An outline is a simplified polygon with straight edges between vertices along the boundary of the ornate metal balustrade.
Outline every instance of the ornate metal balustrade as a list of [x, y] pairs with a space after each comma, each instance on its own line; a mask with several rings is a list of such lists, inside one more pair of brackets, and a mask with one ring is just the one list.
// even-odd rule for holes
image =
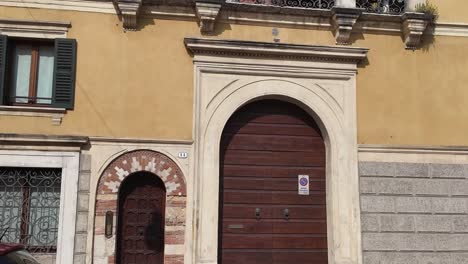
[[2, 242], [19, 243], [26, 245], [27, 249], [33, 252], [54, 252], [56, 248], [58, 229], [60, 201], [61, 177], [61, 168], [30, 168], [8, 167], [0, 167], [0, 235], [4, 233]]
[[404, 12], [405, 8], [405, 0], [356, 0], [356, 6], [359, 8], [364, 8], [365, 12], [372, 13], [379, 13], [396, 14], [400, 14]]
[[229, 2], [239, 3], [252, 4], [268, 5], [284, 7], [310, 8], [327, 9], [331, 9], [334, 5], [335, 1], [333, 0], [230, 0]]

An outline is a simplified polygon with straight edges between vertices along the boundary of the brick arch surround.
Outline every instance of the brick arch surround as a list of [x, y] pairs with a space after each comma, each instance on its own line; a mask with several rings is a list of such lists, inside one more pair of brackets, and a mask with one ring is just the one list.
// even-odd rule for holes
[[[186, 185], [184, 176], [182, 172], [175, 162], [165, 155], [158, 152], [147, 150], [138, 150], [123, 154], [109, 164], [100, 177], [97, 188], [94, 236], [94, 261], [100, 263], [107, 263], [111, 264], [116, 263], [115, 256], [115, 247], [117, 219], [118, 197], [119, 188], [123, 180], [131, 174], [138, 172], [149, 172], [153, 173], [155, 177], [160, 177], [164, 183], [166, 188], [165, 231], [165, 264], [175, 264], [184, 263], [184, 244], [186, 193]], [[105, 237], [104, 231], [105, 215], [108, 210], [114, 212], [114, 224], [113, 235], [110, 237]]]

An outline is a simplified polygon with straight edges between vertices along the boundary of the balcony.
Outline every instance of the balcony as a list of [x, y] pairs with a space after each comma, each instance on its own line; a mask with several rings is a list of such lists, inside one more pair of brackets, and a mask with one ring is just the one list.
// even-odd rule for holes
[[405, 1], [403, 0], [357, 0], [356, 3], [356, 7], [365, 9], [365, 12], [369, 13], [392, 14], [400, 14], [404, 12], [405, 10]]
[[[287, 7], [298, 8], [321, 9], [331, 9], [335, 6], [335, 2], [340, 2], [333, 0], [228, 0], [227, 2], [243, 4], [262, 5], [270, 6]], [[341, 0], [341, 2], [348, 2], [347, 8], [351, 2], [356, 2], [352, 4], [354, 7], [364, 9], [366, 13], [388, 14], [392, 14], [397, 15], [404, 13], [405, 9], [405, 0], [366, 0], [346, 1]]]
[[351, 37], [352, 32], [380, 31], [393, 34], [400, 33], [407, 49], [416, 49], [419, 45], [423, 34], [433, 20], [433, 15], [417, 11], [417, 5], [425, 0], [225, 0], [226, 8], [233, 11], [230, 15], [231, 19], [237, 16], [236, 21], [243, 22], [261, 21], [272, 24], [296, 25], [323, 29], [328, 28], [332, 30], [335, 37], [337, 45], [350, 45], [354, 41]]
[[228, 2], [230, 2], [247, 4], [251, 4], [266, 5], [284, 7], [306, 8], [327, 9], [331, 9], [334, 5], [335, 0], [233, 0]]

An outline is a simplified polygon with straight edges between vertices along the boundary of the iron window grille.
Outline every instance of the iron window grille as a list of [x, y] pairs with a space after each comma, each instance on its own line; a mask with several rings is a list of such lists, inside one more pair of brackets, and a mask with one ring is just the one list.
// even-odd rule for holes
[[395, 14], [400, 14], [404, 12], [405, 8], [405, 0], [357, 0], [355, 5], [359, 8], [364, 8], [365, 12], [372, 13]]
[[57, 243], [60, 203], [61, 179], [61, 168], [33, 168], [11, 167], [0, 167], [0, 228], [2, 233], [5, 232], [2, 242], [24, 244], [29, 251], [35, 253], [46, 253], [55, 252]]
[[230, 2], [250, 4], [268, 5], [284, 7], [309, 8], [326, 9], [331, 9], [334, 5], [335, 1], [333, 0], [231, 0]]

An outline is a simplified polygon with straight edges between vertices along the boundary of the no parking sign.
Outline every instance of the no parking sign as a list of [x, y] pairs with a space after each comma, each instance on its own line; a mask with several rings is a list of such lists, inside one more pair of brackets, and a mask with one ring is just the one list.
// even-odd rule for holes
[[309, 175], [298, 175], [298, 194], [301, 195], [309, 195]]

